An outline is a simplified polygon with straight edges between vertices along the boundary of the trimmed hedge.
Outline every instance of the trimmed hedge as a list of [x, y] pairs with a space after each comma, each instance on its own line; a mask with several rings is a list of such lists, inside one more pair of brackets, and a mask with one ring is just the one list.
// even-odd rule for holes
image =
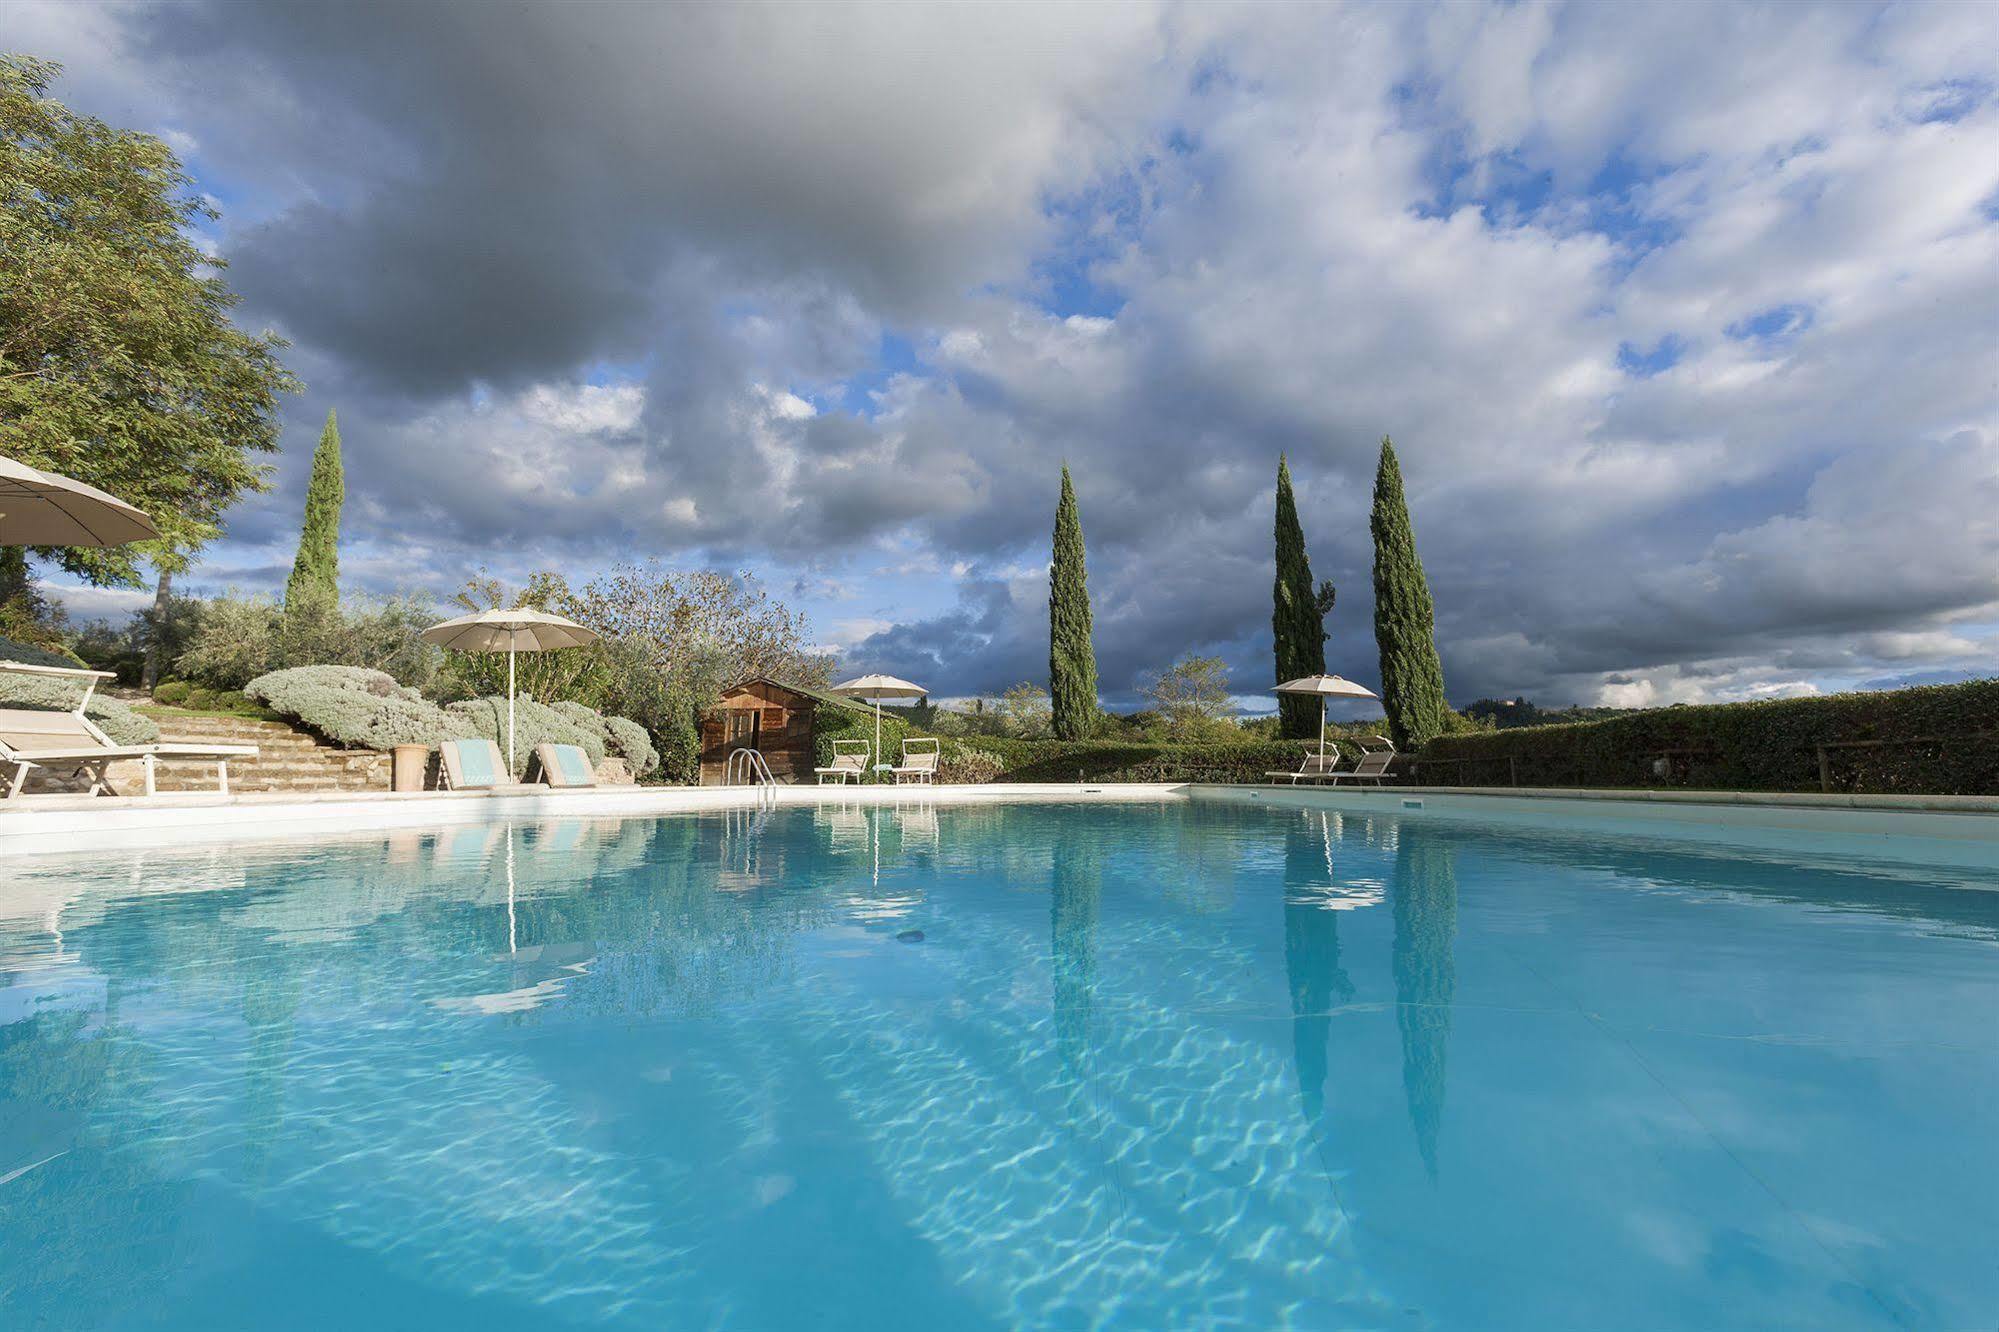
[[80, 668], [84, 666], [83, 660], [71, 653], [53, 650], [6, 638], [0, 636], [0, 660], [17, 662], [23, 664], [67, 668]]
[[[1822, 787], [1817, 746], [1859, 745], [1827, 749], [1831, 791], [1843, 792], [1953, 794], [1999, 794], [1999, 678], [1961, 684], [1731, 704], [1671, 707], [1594, 721], [1440, 737], [1426, 744], [1418, 756], [1418, 777], [1427, 784], [1568, 787], [1671, 787], [1714, 790], [1817, 791]], [[1662, 758], [1670, 765], [1665, 777], [1654, 770]]]
[[[0, 706], [56, 711], [72, 711], [83, 686], [79, 682], [15, 674], [0, 673]], [[160, 730], [154, 721], [135, 711], [122, 701], [97, 692], [93, 694], [84, 713], [115, 743], [122, 745], [151, 743], [160, 739]]]
[[[1266, 772], [1293, 770], [1316, 741], [1181, 744], [1139, 741], [1037, 741], [990, 737], [973, 737], [946, 742], [941, 766], [946, 780], [1062, 783], [1084, 781], [1259, 783], [1267, 781]], [[1328, 748], [1339, 748], [1350, 764], [1360, 751], [1349, 739], [1328, 737]]]

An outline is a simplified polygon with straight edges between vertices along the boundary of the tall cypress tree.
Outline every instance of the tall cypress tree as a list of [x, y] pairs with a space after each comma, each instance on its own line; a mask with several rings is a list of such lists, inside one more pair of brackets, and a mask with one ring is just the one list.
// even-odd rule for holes
[[1054, 532], [1050, 585], [1050, 689], [1055, 737], [1067, 740], [1084, 739], [1090, 734], [1098, 714], [1097, 677], [1092, 638], [1092, 618], [1086, 584], [1085, 547], [1072, 480], [1066, 463], [1062, 469], [1061, 492]]
[[1398, 463], [1390, 441], [1384, 436], [1381, 447], [1370, 522], [1375, 551], [1373, 569], [1375, 634], [1379, 652], [1382, 695], [1393, 742], [1402, 750], [1412, 750], [1444, 730], [1447, 711], [1440, 661], [1434, 643], [1434, 605], [1416, 548]]
[[[1334, 603], [1334, 586], [1328, 581], [1315, 591], [1286, 457], [1280, 455], [1276, 492], [1274, 609], [1272, 622], [1277, 683], [1325, 672], [1325, 617]], [[1281, 733], [1287, 738], [1308, 738], [1318, 735], [1319, 706], [1312, 698], [1284, 695], [1279, 698]]]
[[340, 441], [335, 414], [330, 411], [315, 452], [307, 492], [302, 533], [284, 598], [287, 616], [330, 608], [338, 603], [338, 549], [340, 517], [345, 495]]

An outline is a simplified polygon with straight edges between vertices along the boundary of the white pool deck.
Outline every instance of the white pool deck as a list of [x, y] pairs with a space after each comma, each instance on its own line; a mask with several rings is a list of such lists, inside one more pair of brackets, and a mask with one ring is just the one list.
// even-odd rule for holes
[[1681, 836], [1725, 828], [1932, 840], [1953, 843], [1958, 854], [1991, 854], [1999, 867], [1999, 797], [1782, 794], [1746, 792], [1624, 791], [1510, 788], [1225, 786], [1201, 784], [1087, 783], [891, 786], [686, 787], [629, 787], [574, 791], [528, 786], [481, 792], [277, 794], [174, 794], [143, 798], [63, 796], [27, 797], [0, 804], [0, 857], [69, 853], [100, 848], [229, 842], [431, 826], [573, 817], [646, 817], [752, 807], [761, 802], [784, 806], [856, 803], [864, 804], [1204, 800], [1260, 803], [1311, 810], [1420, 816], [1489, 817], [1528, 823], [1555, 821], [1654, 826]]

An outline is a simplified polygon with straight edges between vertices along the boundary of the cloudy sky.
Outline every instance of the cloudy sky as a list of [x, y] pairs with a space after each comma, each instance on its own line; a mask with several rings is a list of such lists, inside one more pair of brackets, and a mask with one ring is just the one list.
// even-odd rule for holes
[[1433, 590], [1450, 695], [1625, 704], [1753, 696], [1999, 669], [1999, 25], [1981, 4], [1216, 6], [71, 3], [0, 0], [0, 45], [65, 61], [59, 96], [83, 111], [166, 136], [223, 213], [209, 237], [243, 296], [242, 321], [283, 332], [307, 391], [290, 405], [274, 491], [238, 509], [197, 583], [274, 590], [290, 563], [310, 451], [328, 407], [340, 410], [348, 469], [344, 574], [356, 589], [454, 588], [469, 571], [590, 573], [631, 558], [754, 570], [857, 669], [886, 669], [959, 696], [1046, 676], [1046, 545], [1064, 459], [1081, 495], [1106, 697], [1124, 703], [1141, 675], [1190, 650], [1224, 655], [1245, 693], [1269, 680], [1272, 476], [1289, 450], [1316, 574], [1338, 582], [1330, 667], [1373, 681], [1367, 506], [1378, 439], [1395, 437]]

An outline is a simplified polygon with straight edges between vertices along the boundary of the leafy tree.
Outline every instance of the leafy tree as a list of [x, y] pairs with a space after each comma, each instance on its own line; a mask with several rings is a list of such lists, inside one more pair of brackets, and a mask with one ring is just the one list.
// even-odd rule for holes
[[338, 603], [338, 531], [345, 497], [340, 438], [335, 415], [331, 410], [314, 454], [306, 498], [303, 526], [293, 568], [287, 584], [284, 603], [287, 615], [318, 612]]
[[[1277, 683], [1325, 672], [1325, 617], [1333, 608], [1336, 592], [1331, 581], [1314, 588], [1302, 529], [1298, 516], [1287, 458], [1280, 454], [1276, 493], [1273, 631]], [[1285, 695], [1278, 698], [1283, 737], [1306, 738], [1317, 736], [1320, 713], [1314, 699]]]
[[[137, 547], [47, 549], [35, 554], [91, 582], [136, 584], [141, 556], [167, 571], [184, 568], [192, 554], [218, 534], [220, 515], [243, 493], [264, 488], [267, 469], [254, 458], [276, 447], [278, 396], [298, 386], [276, 357], [282, 340], [242, 333], [228, 319], [237, 299], [219, 276], [222, 262], [204, 253], [189, 231], [215, 213], [200, 200], [174, 154], [159, 139], [78, 115], [47, 95], [60, 66], [24, 56], [0, 55], [0, 302], [0, 453], [83, 480], [147, 511], [162, 537]], [[0, 548], [0, 583], [25, 583], [24, 552]]]
[[1382, 697], [1392, 739], [1398, 748], [1411, 751], [1448, 728], [1450, 715], [1445, 699], [1440, 660], [1434, 645], [1434, 604], [1416, 548], [1398, 464], [1391, 442], [1384, 436], [1380, 453], [1370, 523], [1375, 550], [1373, 568], [1375, 634], [1379, 651]]
[[1050, 586], [1050, 688], [1054, 733], [1058, 739], [1079, 740], [1090, 736], [1098, 717], [1097, 676], [1092, 637], [1092, 618], [1086, 583], [1085, 547], [1072, 480], [1066, 464], [1062, 469], [1061, 490], [1054, 533]]
[[1193, 741], [1213, 738], [1228, 728], [1234, 706], [1229, 685], [1229, 670], [1219, 657], [1186, 656], [1149, 680], [1142, 691], [1153, 703], [1169, 738], [1176, 741]]

